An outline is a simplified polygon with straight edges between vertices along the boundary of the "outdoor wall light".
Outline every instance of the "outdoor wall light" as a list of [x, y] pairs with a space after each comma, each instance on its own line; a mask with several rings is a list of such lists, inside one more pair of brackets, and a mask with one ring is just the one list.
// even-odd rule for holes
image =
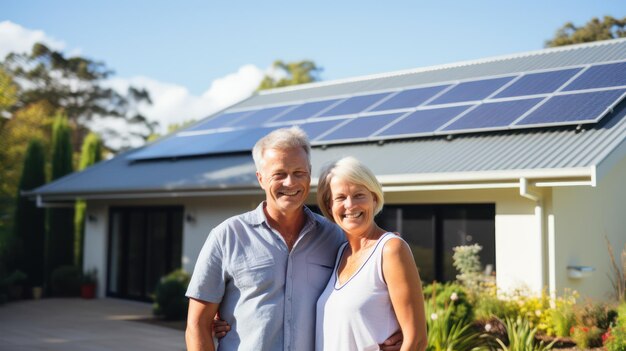
[[94, 223], [92, 222], [97, 222], [97, 216], [93, 214], [92, 215], [91, 213], [87, 215], [87, 219], [88, 221]]
[[595, 267], [587, 266], [567, 266], [568, 276], [569, 278], [574, 279], [581, 279], [589, 276], [595, 271]]
[[185, 217], [186, 222], [191, 223], [195, 223], [196, 219], [192, 214], [188, 213], [187, 213]]

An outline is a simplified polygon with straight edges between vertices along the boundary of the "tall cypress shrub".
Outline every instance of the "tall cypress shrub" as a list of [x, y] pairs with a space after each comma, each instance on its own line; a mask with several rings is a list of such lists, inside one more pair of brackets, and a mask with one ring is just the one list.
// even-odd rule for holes
[[[74, 259], [77, 267], [83, 267], [84, 232], [86, 205], [85, 200], [78, 200], [76, 204], [74, 222], [75, 233], [74, 240]], [[95, 134], [90, 132], [84, 140], [81, 150], [81, 155], [78, 170], [81, 171], [98, 162], [102, 159], [102, 140]]]
[[[47, 258], [47, 273], [48, 279], [55, 269], [61, 266], [74, 264], [73, 254], [74, 244], [73, 238], [74, 234], [73, 222], [74, 218], [74, 208], [51, 208], [48, 212]], [[56, 180], [68, 174], [72, 173], [72, 149], [69, 124], [66, 117], [62, 115], [58, 115], [55, 119], [53, 126], [52, 151], [52, 173], [51, 180]]]
[[26, 273], [28, 285], [33, 286], [43, 286], [44, 281], [45, 229], [45, 212], [43, 208], [38, 208], [35, 202], [20, 194], [24, 191], [31, 190], [45, 184], [45, 154], [42, 142], [37, 139], [33, 139], [29, 143], [25, 156], [18, 188], [14, 231], [18, 244], [17, 258], [18, 268]]

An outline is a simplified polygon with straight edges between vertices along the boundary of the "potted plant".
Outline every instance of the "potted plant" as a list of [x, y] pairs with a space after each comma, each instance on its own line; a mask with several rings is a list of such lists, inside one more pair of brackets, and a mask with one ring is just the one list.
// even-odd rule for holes
[[81, 297], [86, 299], [90, 299], [95, 298], [96, 294], [97, 278], [97, 270], [98, 269], [95, 268], [85, 271], [82, 277], [81, 288]]
[[26, 274], [19, 270], [16, 270], [8, 276], [5, 280], [5, 282], [8, 288], [8, 296], [10, 300], [17, 300], [23, 298], [24, 284], [27, 278]]

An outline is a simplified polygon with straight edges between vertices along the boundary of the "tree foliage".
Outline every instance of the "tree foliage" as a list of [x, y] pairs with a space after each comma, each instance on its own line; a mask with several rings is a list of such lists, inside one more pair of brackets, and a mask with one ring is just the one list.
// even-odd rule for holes
[[17, 85], [13, 81], [10, 75], [0, 68], [0, 117], [6, 117], [5, 115], [8, 109], [9, 109], [17, 103]]
[[43, 208], [38, 208], [35, 202], [19, 194], [23, 191], [31, 190], [45, 184], [46, 180], [45, 173], [45, 153], [43, 143], [37, 139], [32, 139], [28, 145], [18, 189], [14, 229], [16, 245], [14, 255], [16, 255], [18, 268], [26, 273], [29, 286], [43, 286], [44, 270], [45, 224], [45, 212]]
[[[84, 200], [80, 200], [76, 202], [74, 221], [74, 228], [75, 232], [74, 241], [74, 262], [77, 267], [82, 267], [83, 258], [84, 236], [84, 225], [86, 209], [86, 204]], [[101, 139], [94, 133], [90, 133], [85, 139], [82, 147], [78, 170], [81, 171], [92, 165], [98, 163], [102, 158], [102, 151], [103, 147]]]
[[51, 123], [50, 116], [52, 109], [46, 102], [40, 102], [28, 106], [15, 112], [0, 131], [0, 163], [2, 167], [2, 172], [0, 176], [0, 232], [6, 231], [6, 234], [12, 233], [13, 211], [15, 207], [19, 178], [22, 173], [23, 160], [30, 140], [37, 139], [41, 141], [45, 150], [49, 150]]
[[[53, 208], [48, 211], [47, 259], [47, 276], [57, 268], [61, 266], [70, 265], [74, 264], [73, 252], [74, 250], [74, 232], [73, 228], [74, 212], [74, 208]], [[53, 127], [52, 148], [52, 179], [53, 181], [73, 172], [72, 159], [72, 154], [70, 130], [67, 119], [64, 115], [57, 115], [55, 119]]]
[[603, 19], [593, 18], [582, 27], [578, 27], [570, 22], [567, 23], [558, 29], [554, 37], [545, 43], [546, 47], [553, 47], [604, 40], [626, 37], [626, 17], [618, 19], [606, 15]]
[[[66, 114], [75, 133], [74, 151], [78, 151], [84, 137], [89, 131], [88, 125], [95, 119], [108, 118], [123, 118], [134, 128], [125, 128], [131, 135], [146, 139], [156, 126], [156, 122], [150, 122], [138, 112], [138, 104], [151, 102], [149, 94], [146, 90], [130, 86], [126, 94], [121, 95], [103, 82], [114, 73], [102, 62], [98, 62], [82, 57], [67, 57], [61, 52], [55, 51], [40, 43], [35, 43], [30, 53], [9, 53], [2, 65], [18, 85], [18, 101], [13, 108], [18, 109], [40, 101], [46, 101], [56, 110], [61, 110]], [[112, 129], [106, 131], [112, 134]]]
[[258, 88], [258, 90], [262, 90], [308, 83], [318, 81], [322, 68], [317, 66], [313, 61], [307, 60], [286, 63], [280, 60], [278, 60], [273, 63], [274, 74], [270, 75], [265, 75]]

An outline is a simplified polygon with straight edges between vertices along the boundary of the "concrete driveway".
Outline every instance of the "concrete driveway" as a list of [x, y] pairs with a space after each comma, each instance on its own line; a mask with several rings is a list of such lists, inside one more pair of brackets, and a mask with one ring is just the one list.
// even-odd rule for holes
[[74, 298], [69, 299], [51, 298], [39, 300], [28, 300], [0, 305], [0, 350], [14, 351], [31, 350], [61, 350], [65, 351], [84, 350], [185, 350], [184, 332], [142, 322], [133, 321], [133, 319], [142, 319], [151, 317], [151, 304], [109, 298], [89, 300]]

